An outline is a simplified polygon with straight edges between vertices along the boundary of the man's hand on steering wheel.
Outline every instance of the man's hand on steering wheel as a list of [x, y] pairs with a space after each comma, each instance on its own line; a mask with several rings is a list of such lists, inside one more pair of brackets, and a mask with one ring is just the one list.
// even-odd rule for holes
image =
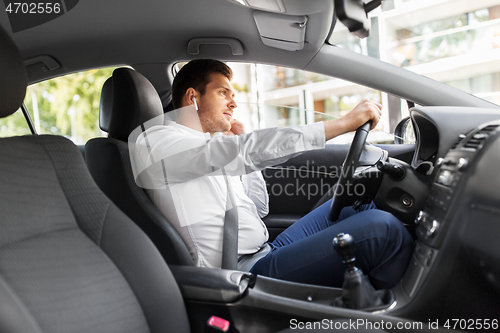
[[371, 128], [375, 128], [379, 122], [382, 112], [382, 105], [365, 99], [359, 103], [356, 107], [343, 117], [334, 120], [324, 121], [325, 135], [327, 141], [339, 135], [349, 132], [354, 131], [367, 122], [371, 120]]
[[344, 117], [324, 123], [326, 140], [350, 131], [356, 130], [350, 149], [344, 162], [340, 176], [336, 186], [329, 213], [329, 218], [332, 222], [337, 220], [347, 198], [348, 194], [347, 188], [353, 180], [354, 174], [370, 128], [375, 128], [379, 121], [382, 113], [381, 111], [382, 105], [368, 100], [363, 100], [350, 112]]

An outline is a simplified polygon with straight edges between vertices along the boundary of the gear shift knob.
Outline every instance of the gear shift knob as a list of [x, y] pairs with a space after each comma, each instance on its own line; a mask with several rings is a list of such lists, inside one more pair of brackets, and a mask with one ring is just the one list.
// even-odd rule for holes
[[384, 304], [380, 296], [371, 284], [368, 278], [364, 275], [362, 271], [355, 266], [355, 243], [353, 238], [350, 234], [339, 233], [333, 240], [333, 246], [341, 258], [346, 267], [346, 271], [344, 275], [344, 282], [342, 288], [342, 296], [336, 299], [334, 304], [336, 305], [353, 309], [363, 309], [380, 306]]
[[354, 264], [356, 259], [355, 256], [355, 245], [354, 240], [352, 236], [348, 234], [340, 233], [333, 239], [333, 247], [341, 257], [342, 261], [345, 265], [348, 273], [357, 271], [358, 269]]

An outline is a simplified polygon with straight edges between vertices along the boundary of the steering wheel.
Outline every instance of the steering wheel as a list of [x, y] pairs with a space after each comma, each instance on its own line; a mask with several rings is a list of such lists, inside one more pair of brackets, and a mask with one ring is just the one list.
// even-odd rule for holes
[[330, 221], [335, 222], [339, 217], [341, 211], [344, 206], [344, 203], [349, 195], [347, 189], [347, 188], [352, 182], [357, 165], [365, 144], [368, 133], [371, 127], [371, 121], [369, 121], [357, 129], [350, 148], [343, 165], [341, 174], [335, 188], [335, 191], [332, 200], [328, 217]]

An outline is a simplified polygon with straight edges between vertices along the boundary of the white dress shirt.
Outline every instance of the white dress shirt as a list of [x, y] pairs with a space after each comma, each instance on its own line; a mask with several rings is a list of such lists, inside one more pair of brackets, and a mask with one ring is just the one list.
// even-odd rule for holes
[[145, 188], [148, 195], [152, 201], [175, 227], [186, 244], [197, 266], [217, 268], [221, 266], [224, 217], [227, 208], [227, 185], [220, 168], [223, 168], [231, 185], [238, 213], [238, 255], [250, 254], [258, 251], [268, 239], [268, 230], [260, 218], [268, 214], [268, 199], [264, 179], [259, 171], [268, 166], [279, 164], [304, 151], [324, 148], [325, 142], [324, 128], [323, 123], [294, 127], [262, 129], [238, 136], [210, 135], [167, 120], [165, 125], [153, 126], [139, 135], [133, 156], [136, 164], [136, 182]]

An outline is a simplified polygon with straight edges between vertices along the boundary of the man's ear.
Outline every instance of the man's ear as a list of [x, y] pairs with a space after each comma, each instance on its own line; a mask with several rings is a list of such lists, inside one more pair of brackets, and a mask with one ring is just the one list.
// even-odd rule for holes
[[192, 89], [191, 87], [187, 89], [185, 94], [184, 97], [186, 105], [191, 105], [195, 107], [197, 110], [196, 99], [196, 98], [198, 95], [197, 91], [193, 88]]

